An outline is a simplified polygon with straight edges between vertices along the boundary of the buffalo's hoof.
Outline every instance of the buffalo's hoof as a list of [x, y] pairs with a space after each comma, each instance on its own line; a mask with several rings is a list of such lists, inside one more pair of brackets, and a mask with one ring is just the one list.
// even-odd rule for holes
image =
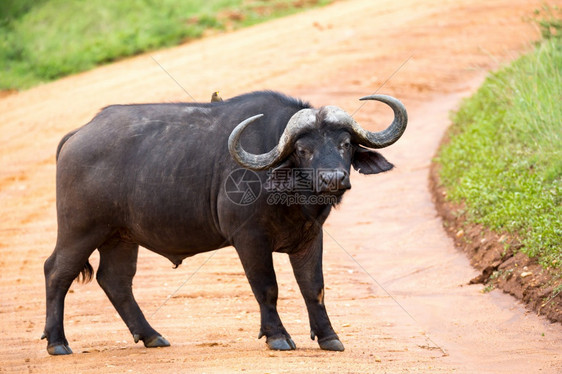
[[340, 340], [336, 338], [337, 339], [326, 340], [328, 341], [319, 342], [319, 344], [320, 348], [324, 350], [335, 351], [344, 351], [344, 347]]
[[55, 345], [49, 346], [47, 348], [47, 352], [51, 355], [66, 355], [71, 354], [73, 353], [69, 346], [64, 344], [57, 344], [59, 345]]
[[276, 338], [268, 338], [266, 342], [270, 350], [278, 350], [282, 351], [295, 350], [296, 346], [292, 339], [289, 337], [280, 337]]
[[170, 346], [170, 343], [164, 337], [160, 336], [155, 336], [155, 337], [145, 340], [144, 343], [145, 347], [149, 348], [166, 347]]
[[156, 335], [152, 337], [148, 338], [143, 338], [138, 334], [134, 334], [133, 336], [135, 344], [142, 340], [145, 347], [149, 348], [166, 347], [170, 346], [170, 343], [163, 337], [159, 335]]

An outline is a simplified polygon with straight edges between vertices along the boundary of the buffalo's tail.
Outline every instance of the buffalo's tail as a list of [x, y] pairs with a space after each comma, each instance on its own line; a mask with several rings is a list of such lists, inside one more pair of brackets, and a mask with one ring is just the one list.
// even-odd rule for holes
[[59, 156], [60, 153], [63, 146], [69, 138], [73, 136], [79, 129], [75, 129], [77, 130], [74, 130], [65, 135], [61, 140], [58, 145], [56, 153], [56, 160], [58, 160]]
[[[82, 283], [86, 283], [90, 282], [93, 278], [94, 270], [89, 261], [86, 261], [83, 268], [77, 278], [76, 278], [78, 282]], [[80, 128], [72, 131], [68, 133], [62, 138], [57, 147], [56, 154], [56, 159], [58, 162], [59, 155], [63, 146]]]
[[84, 284], [90, 282], [93, 278], [94, 270], [89, 261], [86, 261], [86, 262], [78, 277], [77, 276], [77, 281]]

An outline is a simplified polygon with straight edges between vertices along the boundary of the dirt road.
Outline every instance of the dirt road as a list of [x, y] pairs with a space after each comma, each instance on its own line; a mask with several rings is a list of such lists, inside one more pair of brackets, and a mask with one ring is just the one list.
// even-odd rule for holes
[[[538, 31], [525, 20], [543, 1], [523, 0], [352, 0], [236, 32], [214, 36], [187, 45], [130, 59], [0, 99], [0, 372], [75, 373], [172, 372], [340, 373], [344, 372], [441, 373], [562, 373], [562, 328], [534, 315], [502, 292], [481, 293], [482, 286], [465, 285], [476, 273], [443, 231], [426, 185], [430, 161], [448, 122], [448, 112], [482, 80], [485, 72], [529, 49]], [[372, 102], [361, 107], [357, 99], [378, 89], [402, 99], [410, 111], [410, 126], [401, 141], [382, 152], [398, 167], [389, 174], [366, 177], [354, 173], [351, 190], [325, 226], [325, 253], [326, 303], [334, 326], [347, 349], [342, 353], [323, 352], [310, 340], [307, 314], [286, 256], [274, 256], [280, 285], [279, 312], [298, 349], [292, 352], [268, 352], [263, 340], [258, 342], [259, 310], [232, 247], [194, 257], [175, 270], [166, 259], [142, 250], [134, 285], [136, 297], [152, 325], [172, 343], [171, 348], [150, 350], [136, 344], [96, 282], [73, 285], [66, 301], [65, 329], [75, 355], [50, 358], [40, 337], [44, 326], [43, 262], [53, 249], [56, 236], [54, 151], [60, 138], [68, 131], [88, 121], [101, 107], [115, 103], [183, 101], [192, 100], [163, 69], [199, 101], [207, 101], [216, 89], [226, 98], [254, 89], [275, 89], [310, 100], [314, 105], [338, 105], [354, 115], [363, 126], [373, 129], [386, 125], [391, 114]], [[96, 268], [96, 253], [91, 261]]]

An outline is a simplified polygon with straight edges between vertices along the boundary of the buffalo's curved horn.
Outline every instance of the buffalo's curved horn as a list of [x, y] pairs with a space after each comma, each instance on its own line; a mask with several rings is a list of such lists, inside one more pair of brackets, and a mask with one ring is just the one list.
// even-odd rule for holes
[[293, 115], [289, 121], [276, 147], [266, 153], [260, 154], [253, 154], [248, 152], [243, 149], [240, 143], [240, 137], [247, 126], [264, 115], [261, 114], [251, 117], [241, 122], [231, 133], [229, 137], [228, 144], [229, 151], [234, 160], [239, 164], [244, 167], [255, 171], [268, 169], [282, 160], [292, 152], [296, 138], [301, 131], [306, 128], [313, 128], [316, 120], [315, 110], [306, 108], [301, 110]]
[[406, 128], [408, 120], [406, 108], [399, 100], [390, 96], [377, 94], [363, 97], [359, 100], [374, 100], [382, 102], [390, 106], [394, 113], [394, 119], [392, 122], [386, 129], [379, 132], [371, 132], [364, 129], [354, 120], [349, 116], [350, 121], [347, 123], [351, 126], [353, 135], [357, 138], [357, 143], [369, 148], [384, 148], [396, 142], [402, 135]]
[[[291, 117], [276, 147], [268, 152], [261, 154], [253, 154], [244, 150], [240, 143], [240, 137], [247, 126], [264, 115], [260, 114], [246, 119], [236, 126], [229, 136], [228, 145], [229, 151], [234, 160], [243, 167], [256, 171], [268, 169], [281, 161], [291, 153], [297, 137], [303, 130], [308, 128], [313, 129], [316, 122], [316, 113], [314, 109], [307, 108], [299, 111]], [[404, 132], [407, 124], [407, 113], [405, 107], [399, 100], [387, 95], [371, 95], [360, 98], [360, 100], [377, 100], [389, 105], [394, 112], [394, 120], [388, 128], [379, 132], [372, 132], [365, 130], [350, 116], [339, 108], [330, 106], [324, 107], [328, 115], [332, 115], [335, 123], [340, 123], [349, 128], [356, 142], [369, 148], [384, 148], [396, 142]]]

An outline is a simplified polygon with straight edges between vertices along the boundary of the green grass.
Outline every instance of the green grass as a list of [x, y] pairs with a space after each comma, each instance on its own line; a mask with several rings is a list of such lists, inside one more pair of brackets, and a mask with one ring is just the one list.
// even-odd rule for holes
[[496, 232], [507, 232], [518, 237], [523, 245], [522, 251], [538, 260], [545, 267], [560, 268], [562, 260], [562, 40], [559, 33], [554, 32], [549, 38], [542, 41], [533, 52], [521, 57], [513, 63], [488, 77], [483, 85], [474, 96], [465, 101], [453, 119], [454, 124], [449, 131], [450, 142], [442, 147], [436, 160], [441, 166], [440, 177], [448, 192], [448, 197], [454, 201], [465, 203], [467, 217], [470, 221], [482, 224]]
[[206, 30], [222, 30], [242, 27], [297, 12], [307, 7], [324, 5], [334, 0], [132, 0], [109, 1], [101, 0], [1, 0], [0, 5], [0, 89], [25, 89], [37, 84], [89, 69], [110, 61], [163, 47], [175, 45], [202, 36]]

